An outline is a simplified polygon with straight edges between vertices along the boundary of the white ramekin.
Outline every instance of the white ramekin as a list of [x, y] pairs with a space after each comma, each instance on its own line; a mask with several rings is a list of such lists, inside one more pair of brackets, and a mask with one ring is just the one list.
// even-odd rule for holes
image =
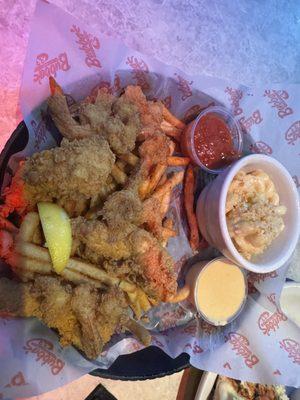
[[[283, 165], [273, 158], [265, 155], [257, 154], [253, 154], [245, 157], [237, 161], [225, 170], [202, 191], [197, 203], [197, 217], [200, 230], [202, 234], [209, 243], [223, 253], [223, 255], [238, 265], [243, 267], [248, 270], [259, 273], [264, 273], [274, 271], [284, 265], [290, 258], [296, 246], [298, 240], [300, 228], [300, 219], [299, 198], [296, 187], [290, 175]], [[230, 237], [227, 227], [225, 212], [225, 206], [228, 189], [233, 178], [242, 168], [247, 172], [257, 169], [261, 169], [268, 174], [274, 183], [280, 198], [280, 204], [286, 206], [287, 212], [284, 217], [285, 229], [281, 233], [263, 253], [255, 258], [255, 262], [248, 261], [237, 251]]]

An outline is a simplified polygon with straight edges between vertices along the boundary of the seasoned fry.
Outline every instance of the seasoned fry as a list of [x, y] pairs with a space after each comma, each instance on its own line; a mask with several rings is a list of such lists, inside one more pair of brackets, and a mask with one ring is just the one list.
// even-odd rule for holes
[[50, 262], [46, 262], [43, 260], [36, 259], [27, 257], [19, 254], [12, 254], [9, 260], [10, 265], [14, 268], [21, 269], [30, 272], [43, 275], [50, 275], [53, 271], [52, 266]]
[[161, 198], [160, 207], [160, 213], [162, 217], [163, 218], [167, 212], [169, 208], [171, 200], [171, 198], [172, 190], [170, 189], [164, 193]]
[[142, 200], [146, 198], [148, 191], [149, 191], [150, 179], [147, 179], [145, 180], [140, 184], [139, 189], [139, 196]]
[[168, 136], [174, 139], [179, 142], [181, 138], [182, 131], [175, 127], [164, 121], [163, 123], [162, 121], [161, 127], [162, 131]]
[[190, 293], [190, 289], [186, 286], [182, 287], [184, 288], [179, 289], [177, 293], [173, 296], [169, 297], [166, 302], [172, 303], [176, 303], [180, 302], [184, 300], [188, 297]]
[[26, 257], [32, 259], [40, 260], [41, 262], [50, 263], [51, 266], [51, 259], [49, 253], [47, 249], [32, 243], [27, 242], [20, 240], [18, 240], [15, 245], [15, 251], [21, 255]]
[[18, 237], [19, 236], [20, 240], [26, 241], [28, 242], [32, 241], [34, 234], [36, 230], [39, 226], [40, 221], [38, 213], [34, 212], [29, 212], [24, 218], [24, 219], [20, 227], [19, 233]]
[[176, 143], [172, 140], [169, 140], [169, 156], [172, 156], [174, 152], [176, 147]]
[[32, 243], [42, 246], [43, 244], [43, 237], [42, 230], [40, 226], [38, 226], [35, 231], [32, 238]]
[[121, 282], [120, 280], [119, 286], [122, 290], [128, 293], [128, 292], [133, 293], [135, 292], [137, 288], [136, 287], [135, 285], [126, 281], [122, 280]]
[[167, 175], [165, 172], [161, 178], [157, 186], [157, 188], [158, 188], [164, 185], [166, 182], [168, 178], [167, 179]]
[[133, 319], [129, 318], [124, 324], [125, 327], [141, 341], [141, 343], [145, 345], [145, 346], [149, 346], [151, 343], [151, 335], [143, 326], [139, 324], [135, 321]]
[[163, 115], [164, 119], [174, 126], [180, 129], [185, 129], [186, 125], [176, 117], [163, 105]]
[[156, 190], [152, 196], [153, 196], [156, 198], [162, 198], [163, 195], [171, 190], [176, 186], [183, 181], [184, 175], [184, 171], [181, 171], [174, 173], [163, 185]]
[[140, 319], [142, 315], [142, 311], [140, 303], [138, 297], [138, 292], [136, 291], [134, 292], [127, 292], [127, 295], [129, 299], [130, 304], [129, 304], [135, 315], [137, 319]]
[[140, 288], [137, 289], [137, 294], [138, 300], [143, 311], [146, 312], [151, 308], [151, 305], [145, 292]]
[[188, 223], [190, 230], [190, 244], [192, 249], [195, 250], [199, 248], [199, 234], [196, 216], [194, 210], [194, 201], [195, 181], [193, 168], [191, 164], [188, 165], [185, 176], [184, 189], [184, 204]]
[[[43, 274], [45, 274], [53, 272], [50, 255], [47, 249], [38, 246], [31, 243], [23, 242], [18, 242], [16, 245], [16, 252], [25, 257], [20, 257], [20, 261], [21, 265], [23, 265], [25, 269]], [[65, 270], [71, 271], [75, 272], [80, 273], [91, 278], [102, 282], [110, 286], [114, 285], [118, 285], [119, 279], [111, 276], [104, 271], [93, 265], [86, 262], [83, 262], [78, 259], [70, 258]], [[19, 265], [18, 258], [17, 254], [16, 261], [17, 265]]]
[[124, 185], [126, 183], [127, 179], [127, 175], [115, 164], [112, 168], [112, 169], [111, 173], [113, 177], [116, 181], [118, 183], [122, 185]]
[[187, 157], [171, 156], [167, 158], [167, 162], [168, 166], [186, 166], [190, 163], [190, 159]]
[[121, 160], [117, 160], [115, 165], [122, 171], [125, 173], [126, 173], [125, 170], [126, 165], [125, 161]]
[[61, 274], [65, 279], [75, 284], [88, 283], [100, 289], [105, 289], [108, 287], [101, 282], [101, 281], [93, 279], [85, 275], [78, 272], [65, 269]]
[[157, 164], [152, 174], [151, 175], [149, 184], [147, 190], [147, 194], [151, 194], [156, 188], [161, 178], [165, 172], [167, 168], [167, 166], [162, 164]]
[[130, 152], [128, 153], [119, 155], [118, 157], [122, 160], [129, 164], [130, 165], [134, 167], [135, 166], [136, 166], [139, 161], [139, 157], [138, 157], [134, 154]]

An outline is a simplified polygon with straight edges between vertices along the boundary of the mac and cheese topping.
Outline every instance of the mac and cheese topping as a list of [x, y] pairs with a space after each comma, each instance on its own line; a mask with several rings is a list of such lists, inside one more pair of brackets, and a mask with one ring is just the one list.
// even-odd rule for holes
[[284, 225], [283, 216], [286, 212], [286, 207], [279, 204], [279, 196], [273, 182], [266, 173], [259, 169], [248, 173], [241, 171], [235, 176], [229, 188], [226, 203], [226, 217], [228, 230], [231, 238], [234, 244], [243, 257], [250, 260], [252, 256], [261, 254], [284, 229]]

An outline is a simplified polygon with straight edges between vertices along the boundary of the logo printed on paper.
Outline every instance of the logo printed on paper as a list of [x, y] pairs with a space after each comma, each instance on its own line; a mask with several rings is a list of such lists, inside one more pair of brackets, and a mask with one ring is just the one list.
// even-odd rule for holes
[[12, 377], [9, 383], [4, 386], [5, 388], [7, 387], [9, 388], [13, 386], [23, 386], [28, 385], [28, 384], [25, 379], [23, 374], [20, 370], [17, 374]]
[[272, 105], [272, 108], [276, 108], [278, 111], [277, 113], [280, 118], [284, 118], [286, 116], [293, 114], [293, 109], [289, 107], [285, 100], [289, 99], [289, 95], [287, 91], [283, 90], [265, 90], [264, 95], [264, 97], [268, 97], [268, 103]]
[[99, 39], [91, 34], [90, 34], [85, 31], [81, 31], [79, 27], [73, 24], [71, 29], [69, 30], [72, 32], [77, 36], [77, 38], [76, 42], [79, 46], [79, 50], [83, 51], [85, 54], [85, 62], [88, 67], [94, 67], [101, 68], [101, 64], [98, 58], [97, 57], [95, 50], [99, 50], [100, 48], [100, 44]]
[[270, 155], [274, 152], [273, 151], [271, 147], [266, 143], [262, 141], [258, 141], [249, 146], [249, 150], [255, 153]]
[[236, 332], [230, 332], [226, 341], [228, 340], [229, 342], [232, 346], [232, 350], [236, 352], [236, 354], [244, 358], [245, 365], [249, 368], [251, 368], [259, 362], [259, 358], [254, 354], [251, 351], [249, 347], [249, 343], [248, 339], [244, 336]]
[[189, 326], [184, 327], [182, 331], [180, 331], [184, 334], [188, 334], [194, 337], [195, 337], [195, 336], [197, 332], [197, 325], [196, 323], [192, 323], [188, 325]]
[[300, 138], [300, 120], [293, 123], [286, 132], [285, 134], [285, 138], [288, 143], [294, 145], [296, 141]]
[[292, 359], [293, 361], [293, 363], [300, 365], [300, 344], [296, 341], [292, 339], [288, 338], [286, 338], [279, 342], [281, 348], [285, 350], [288, 354], [288, 357]]
[[134, 80], [136, 80], [136, 84], [141, 87], [142, 90], [147, 90], [150, 88], [149, 84], [147, 80], [147, 75], [149, 74], [149, 70], [147, 65], [144, 60], [136, 58], [137, 57], [132, 56], [128, 57], [127, 58], [126, 64], [130, 66], [132, 69], [132, 75]]
[[199, 327], [201, 331], [205, 334], [209, 335], [215, 332], [218, 328], [208, 323], [205, 320], [201, 319], [200, 319], [199, 323]]
[[35, 361], [37, 362], [41, 361], [41, 365], [48, 365], [52, 374], [56, 375], [61, 372], [64, 367], [65, 363], [55, 355], [52, 351], [54, 346], [50, 341], [44, 339], [38, 338], [28, 339], [23, 349], [25, 350], [25, 354], [31, 353], [36, 355]]
[[235, 116], [239, 115], [243, 113], [243, 109], [240, 106], [240, 100], [241, 100], [243, 96], [243, 92], [240, 90], [228, 87], [225, 89], [225, 93], [226, 93], [229, 95], [230, 99], [230, 103], [232, 107], [233, 111], [233, 113]]
[[66, 52], [60, 54], [56, 57], [52, 59], [49, 59], [49, 55], [46, 53], [41, 53], [37, 56], [36, 61], [36, 66], [34, 70], [34, 74], [33, 81], [41, 84], [41, 82], [45, 77], [48, 78], [52, 76], [56, 77], [56, 75], [59, 70], [64, 71], [68, 71], [71, 67], [69, 64]]
[[276, 310], [273, 314], [269, 313], [271, 312], [265, 311], [259, 316], [258, 321], [258, 326], [261, 331], [262, 331], [264, 335], [270, 336], [271, 331], [275, 332], [279, 327], [280, 322], [285, 320], [286, 322], [287, 318], [278, 307], [275, 300], [275, 295], [273, 292], [268, 298], [270, 302], [276, 306]]
[[227, 361], [223, 366], [223, 368], [230, 369], [231, 371], [231, 366]]
[[115, 73], [114, 82], [111, 86], [110, 82], [106, 81], [102, 81], [92, 89], [90, 94], [89, 97], [92, 102], [94, 102], [96, 99], [98, 92], [99, 89], [101, 89], [105, 88], [109, 94], [114, 94], [120, 90], [121, 88], [121, 82], [120, 77], [117, 73], [116, 75]]
[[178, 307], [175, 311], [167, 311], [163, 313], [163, 314], [159, 316], [161, 322], [164, 330], [176, 326], [177, 321], [186, 315], [186, 313], [182, 307]]
[[190, 82], [181, 76], [176, 73], [174, 73], [177, 79], [177, 84], [178, 90], [182, 93], [181, 97], [182, 101], [184, 101], [188, 98], [192, 96], [192, 91], [191, 86], [193, 83], [193, 81], [190, 81]]
[[184, 115], [183, 120], [185, 123], [189, 123], [190, 122], [196, 118], [200, 112], [207, 108], [211, 106], [215, 106], [215, 102], [212, 102], [207, 105], [204, 106], [197, 104], [194, 105], [187, 110]]
[[260, 274], [258, 274], [251, 272], [248, 273], [248, 281], [252, 284], [256, 283], [259, 284], [260, 282], [264, 282], [267, 278], [274, 278], [278, 277], [278, 275], [277, 271], [272, 271], [272, 272]]
[[152, 343], [159, 347], [164, 348], [164, 344], [157, 339], [157, 338], [153, 336], [152, 339]]
[[255, 125], [260, 124], [263, 120], [259, 110], [255, 110], [250, 117], [246, 118], [247, 117], [241, 117], [239, 120], [240, 124], [243, 126], [247, 133], [250, 133], [251, 131], [252, 126]]
[[194, 344], [189, 343], [185, 344], [184, 349], [191, 349], [194, 355], [195, 354], [199, 354], [203, 352], [204, 351], [197, 343], [197, 342], [192, 343]]
[[195, 341], [192, 348], [192, 350], [194, 354], [199, 354], [203, 352], [204, 351]]

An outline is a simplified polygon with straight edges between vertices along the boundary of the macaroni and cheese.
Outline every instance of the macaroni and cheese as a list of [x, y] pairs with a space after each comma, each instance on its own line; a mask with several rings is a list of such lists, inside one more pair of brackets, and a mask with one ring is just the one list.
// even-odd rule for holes
[[284, 229], [284, 225], [283, 216], [286, 212], [286, 207], [279, 204], [279, 196], [273, 182], [266, 173], [259, 169], [247, 173], [243, 171], [238, 172], [234, 178], [229, 188], [226, 201], [226, 217], [228, 230], [231, 238], [234, 244], [243, 257], [250, 260], [252, 256], [261, 254]]

